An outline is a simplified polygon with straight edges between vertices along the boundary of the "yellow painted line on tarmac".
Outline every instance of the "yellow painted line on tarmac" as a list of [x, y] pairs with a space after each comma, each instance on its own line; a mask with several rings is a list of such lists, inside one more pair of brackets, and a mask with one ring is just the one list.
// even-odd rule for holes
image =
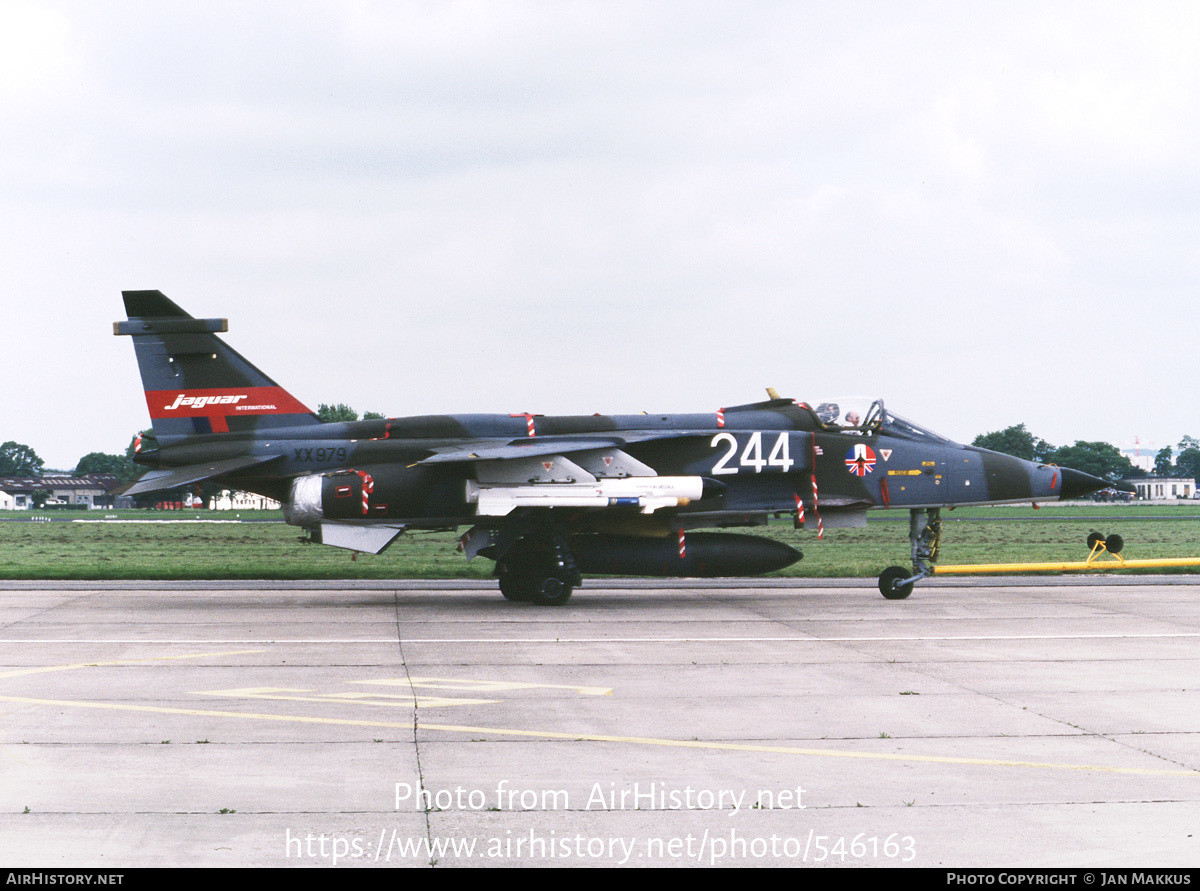
[[535, 731], [452, 725], [438, 725], [421, 722], [420, 729], [472, 733], [492, 733], [554, 739], [593, 741], [708, 750], [719, 750], [910, 762], [1030, 768], [1110, 773], [1200, 777], [1200, 771], [1110, 767], [1112, 766], [988, 759], [864, 752], [755, 744], [725, 743], [716, 741], [678, 740], [647, 737], [632, 737], [592, 734], [577, 734], [548, 731]]
[[326, 704], [354, 704], [396, 708], [429, 708], [449, 706], [480, 705], [493, 704], [503, 701], [494, 699], [472, 699], [418, 696], [414, 694], [399, 696], [369, 692], [350, 692], [310, 695], [298, 695], [317, 692], [309, 689], [265, 687], [219, 690], [195, 691], [194, 695], [228, 698], [307, 702]]
[[[420, 729], [477, 735], [488, 734], [557, 740], [598, 742], [705, 750], [731, 751], [887, 761], [1018, 768], [1131, 775], [1176, 776], [1200, 777], [1200, 771], [1117, 767], [1112, 766], [888, 753], [861, 752], [797, 747], [624, 736], [428, 723], [420, 722]], [[0, 696], [0, 701], [16, 703], [202, 717], [230, 718], [290, 723], [381, 728], [412, 731], [412, 722], [393, 722], [194, 709], [98, 702], [55, 700], [26, 697]]]
[[[1200, 771], [1117, 767], [1096, 765], [869, 752], [673, 739], [443, 724], [421, 723], [420, 729], [457, 733], [488, 734], [544, 739], [598, 742], [708, 750], [734, 751], [872, 760], [1023, 768], [1121, 774], [1200, 777]], [[203, 717], [213, 717], [338, 726], [351, 726], [411, 730], [412, 722], [405, 723], [353, 719], [149, 706], [121, 703], [60, 700], [0, 695], [0, 702]], [[143, 664], [156, 662], [258, 653], [263, 650], [241, 650], [133, 659], [89, 662], [21, 669], [0, 674], [0, 679], [84, 668]], [[600, 695], [611, 694], [608, 688], [574, 688]]]
[[143, 664], [166, 661], [253, 654], [264, 652], [264, 650], [248, 650], [225, 651], [172, 656], [149, 657], [140, 659], [83, 662], [63, 665], [18, 669], [0, 673], [0, 680], [37, 674], [66, 671], [85, 668]]
[[[1089, 632], [1022, 634], [906, 635], [859, 635], [825, 636], [806, 634], [774, 636], [594, 637], [523, 638], [519, 637], [383, 638], [256, 638], [215, 640], [195, 639], [0, 639], [0, 645], [89, 644], [105, 645], [147, 644], [181, 646], [210, 644], [272, 646], [326, 644], [374, 645], [445, 644], [506, 644], [520, 645], [543, 644], [552, 645], [638, 643], [662, 644], [721, 643], [811, 643], [881, 642], [1008, 641], [1044, 640], [1143, 640], [1200, 638], [1200, 631], [1182, 632]], [[797, 622], [819, 622], [828, 620], [797, 618]], [[119, 664], [95, 662], [83, 665]], [[165, 658], [193, 658], [189, 657], [160, 657]]]
[[600, 696], [612, 696], [613, 688], [604, 687], [540, 683], [534, 682], [498, 681], [417, 676], [408, 678], [358, 680], [350, 682], [357, 684], [395, 686], [481, 692], [501, 692], [521, 690], [541, 690], [548, 689], [573, 691], [581, 695]]

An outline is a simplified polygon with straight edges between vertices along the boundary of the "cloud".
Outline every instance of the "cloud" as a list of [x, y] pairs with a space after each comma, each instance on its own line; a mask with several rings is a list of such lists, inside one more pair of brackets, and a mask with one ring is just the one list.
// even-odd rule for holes
[[[389, 412], [702, 410], [757, 398], [768, 383], [799, 398], [849, 390], [885, 396], [891, 406], [959, 439], [1020, 422], [1049, 440], [1177, 436], [1188, 429], [1174, 398], [1146, 384], [1178, 375], [1196, 281], [1197, 113], [1196, 11], [1186, 4], [1018, 4], [994, 8], [951, 4], [313, 3], [7, 4], [3, 39], [30, 64], [0, 63], [0, 109], [11, 137], [0, 143], [0, 228], [10, 320], [37, 334], [13, 344], [2, 370], [29, 385], [0, 399], [12, 433], [61, 466], [94, 449], [117, 451], [146, 419], [126, 343], [106, 336], [123, 288], [160, 288], [198, 315], [229, 315], [232, 343], [309, 402], [343, 402]], [[1170, 320], [1180, 345], [1132, 335], [1132, 322]], [[68, 396], [88, 405], [62, 423]], [[1121, 418], [1103, 407], [1116, 402], [1140, 409]]]

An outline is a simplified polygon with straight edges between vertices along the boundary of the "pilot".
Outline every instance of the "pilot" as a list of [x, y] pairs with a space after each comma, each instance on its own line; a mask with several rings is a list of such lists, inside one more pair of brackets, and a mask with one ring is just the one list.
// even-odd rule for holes
[[823, 424], [828, 425], [836, 424], [838, 418], [840, 413], [840, 409], [838, 403], [822, 403], [817, 406], [816, 413], [818, 418]]
[[858, 413], [853, 410], [849, 410], [845, 415], [845, 422], [846, 426], [855, 427], [859, 427], [861, 423], [861, 419]]

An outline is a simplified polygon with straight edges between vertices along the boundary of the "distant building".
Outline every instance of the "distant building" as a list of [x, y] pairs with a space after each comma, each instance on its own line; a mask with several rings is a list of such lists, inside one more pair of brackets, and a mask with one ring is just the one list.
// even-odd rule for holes
[[1135, 487], [1139, 500], [1148, 500], [1192, 499], [1196, 493], [1196, 485], [1194, 480], [1190, 478], [1145, 477], [1125, 481]]
[[1131, 447], [1121, 447], [1119, 452], [1136, 467], [1148, 473], [1154, 472], [1157, 452], [1152, 445], [1145, 444]]
[[[48, 506], [71, 505], [82, 505], [88, 508], [112, 508], [115, 501], [114, 493], [121, 485], [113, 474], [89, 474], [78, 477], [62, 473], [48, 473], [38, 477], [12, 477], [0, 478], [0, 494], [11, 500], [11, 509], [31, 509], [39, 498], [39, 493], [44, 494], [44, 503]], [[0, 509], [8, 502], [5, 498], [0, 497]]]
[[280, 505], [278, 501], [253, 493], [241, 491], [224, 490], [217, 496], [209, 500], [209, 508], [213, 510], [274, 510], [279, 509]]

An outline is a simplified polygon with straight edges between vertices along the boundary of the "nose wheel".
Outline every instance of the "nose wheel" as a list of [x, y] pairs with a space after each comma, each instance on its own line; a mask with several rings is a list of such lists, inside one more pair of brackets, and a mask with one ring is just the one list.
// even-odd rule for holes
[[879, 589], [884, 598], [891, 600], [900, 600], [905, 599], [911, 594], [915, 583], [912, 579], [912, 573], [903, 567], [894, 566], [886, 568], [879, 578]]
[[887, 567], [879, 577], [879, 590], [887, 600], [904, 600], [911, 594], [916, 581], [934, 574], [933, 565], [938, 559], [942, 526], [939, 508], [910, 510], [910, 541], [912, 557], [912, 571], [898, 566]]

